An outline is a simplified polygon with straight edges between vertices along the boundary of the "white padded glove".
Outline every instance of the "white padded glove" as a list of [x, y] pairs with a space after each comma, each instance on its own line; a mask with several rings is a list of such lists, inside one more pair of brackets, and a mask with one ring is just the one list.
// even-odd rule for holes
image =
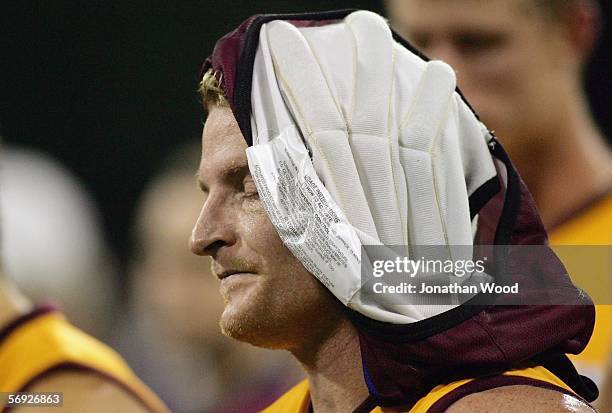
[[468, 196], [496, 174], [487, 146], [488, 132], [455, 92], [455, 74], [449, 66], [439, 61], [425, 62], [393, 40], [387, 22], [372, 12], [359, 11], [347, 16], [341, 23], [299, 29], [285, 21], [273, 21], [263, 26], [260, 33], [260, 45], [255, 61], [252, 95], [254, 146], [248, 149], [249, 164], [265, 208], [284, 242], [309, 270], [316, 276], [346, 305], [374, 319], [397, 323], [408, 323], [427, 318], [451, 308], [420, 301], [419, 297], [412, 296], [401, 302], [387, 295], [374, 304], [361, 302], [359, 292], [361, 288], [360, 265], [369, 259], [361, 254], [361, 244], [405, 245], [405, 255], [417, 254], [411, 249], [421, 245], [449, 245], [448, 258], [461, 259], [466, 250], [454, 251], [452, 246], [473, 244]]

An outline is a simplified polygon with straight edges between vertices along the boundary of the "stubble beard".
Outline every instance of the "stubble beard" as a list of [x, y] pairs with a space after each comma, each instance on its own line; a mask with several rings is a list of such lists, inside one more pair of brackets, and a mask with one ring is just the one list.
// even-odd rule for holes
[[[243, 302], [238, 305], [231, 303], [231, 298], [224, 297], [226, 304], [220, 319], [219, 324], [222, 333], [227, 337], [259, 347], [271, 349], [276, 349], [283, 348], [282, 340], [278, 336], [283, 336], [282, 331], [283, 331], [284, 317], [283, 312], [276, 309], [275, 303], [264, 299], [262, 291], [258, 291], [253, 294], [250, 294], [247, 302]], [[263, 286], [256, 286], [258, 289]]]

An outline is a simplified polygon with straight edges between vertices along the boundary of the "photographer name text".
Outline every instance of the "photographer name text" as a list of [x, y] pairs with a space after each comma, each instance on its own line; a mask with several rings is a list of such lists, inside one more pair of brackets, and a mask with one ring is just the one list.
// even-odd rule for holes
[[415, 284], [409, 283], [400, 283], [396, 285], [387, 285], [381, 282], [373, 283], [373, 292], [377, 294], [476, 294], [480, 293], [491, 294], [519, 294], [519, 284], [507, 285], [498, 285], [494, 283], [480, 283], [476, 285], [463, 285], [456, 283], [445, 285], [430, 285], [424, 282]]

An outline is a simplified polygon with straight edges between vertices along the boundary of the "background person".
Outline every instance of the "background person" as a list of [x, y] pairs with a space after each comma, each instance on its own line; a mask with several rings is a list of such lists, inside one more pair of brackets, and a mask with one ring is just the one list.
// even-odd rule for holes
[[[0, 267], [0, 392], [63, 392], [62, 412], [106, 412], [110, 411], [162, 413], [168, 411], [161, 401], [135, 376], [125, 362], [110, 348], [70, 324], [55, 307], [48, 305], [34, 305], [30, 299], [20, 292]], [[84, 268], [78, 264], [100, 251], [87, 251], [90, 228], [74, 228], [89, 211], [78, 209], [84, 205], [73, 204], [75, 192], [56, 165], [41, 157], [30, 154], [9, 152], [8, 162], [2, 165], [2, 206], [10, 210], [6, 216], [1, 208], [2, 223], [11, 231], [2, 241], [3, 252], [10, 251], [11, 263], [16, 270], [30, 269], [25, 275], [45, 286], [51, 286], [48, 292], [59, 292], [52, 298], [72, 297], [80, 294], [86, 296], [69, 301], [70, 311], [101, 309], [106, 305], [96, 293], [86, 289], [74, 291], [82, 286], [79, 275], [72, 270]], [[93, 313], [79, 318], [83, 324], [93, 329], [100, 325]], [[24, 412], [32, 411], [33, 407], [5, 408], [6, 398], [0, 399], [0, 410], [5, 411]], [[84, 231], [81, 239], [85, 249], [68, 241], [80, 230]], [[57, 251], [62, 248], [74, 248], [85, 256], [65, 254]], [[81, 277], [91, 280], [94, 286], [99, 285], [89, 272]], [[71, 211], [73, 222], [58, 218]], [[37, 248], [38, 243], [47, 240], [47, 251]], [[58, 407], [41, 408], [37, 406], [36, 411], [57, 411]], [[75, 262], [48, 257], [63, 258], [67, 256], [74, 258]], [[44, 272], [43, 264], [48, 264], [48, 274]], [[92, 309], [87, 306], [87, 298], [91, 299]], [[62, 276], [61, 267], [69, 274]], [[43, 200], [35, 196], [47, 195]], [[66, 210], [60, 210], [67, 205], [71, 206]], [[39, 179], [29, 180], [33, 175]]]
[[1, 157], [2, 167], [0, 178], [0, 202], [2, 214], [2, 253], [4, 266], [11, 279], [24, 294], [35, 302], [50, 300], [61, 303], [62, 310], [76, 326], [101, 339], [107, 339], [118, 298], [114, 260], [108, 249], [99, 219], [97, 207], [84, 185], [59, 162], [42, 152], [3, 144]]
[[[458, 84], [485, 123], [496, 132], [533, 196], [549, 235], [551, 244], [612, 245], [612, 153], [590, 112], [583, 86], [583, 71], [596, 43], [601, 25], [598, 4], [592, 0], [387, 0], [386, 5], [393, 27], [430, 57], [447, 61], [457, 72]], [[586, 350], [578, 356], [572, 356], [581, 371], [601, 384], [607, 359], [612, 349], [612, 306], [597, 307], [595, 332]]]

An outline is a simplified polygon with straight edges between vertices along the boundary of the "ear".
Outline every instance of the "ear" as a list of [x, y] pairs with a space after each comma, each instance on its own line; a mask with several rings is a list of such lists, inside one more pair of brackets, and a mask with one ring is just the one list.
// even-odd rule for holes
[[598, 4], [596, 0], [572, 0], [559, 17], [565, 29], [565, 35], [574, 54], [579, 60], [584, 61], [591, 55], [597, 43], [601, 29], [601, 12]]

